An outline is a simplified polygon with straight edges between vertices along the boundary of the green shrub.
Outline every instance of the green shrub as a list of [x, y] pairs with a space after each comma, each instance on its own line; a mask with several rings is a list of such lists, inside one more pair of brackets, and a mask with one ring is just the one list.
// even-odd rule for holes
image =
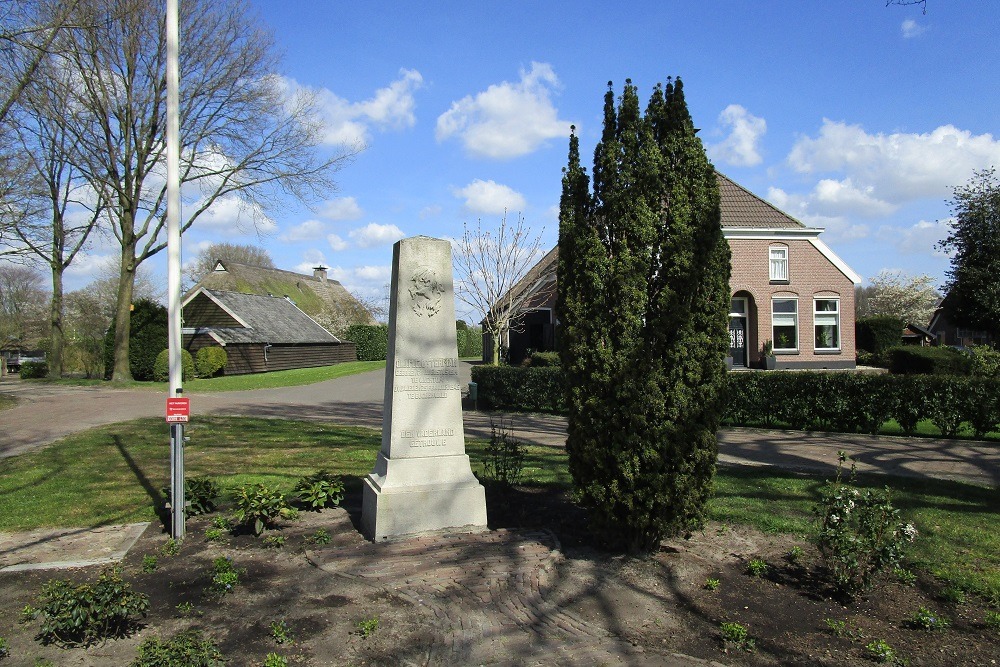
[[0, 637], [0, 660], [8, 656], [9, 656], [9, 643], [7, 639], [3, 637]]
[[497, 425], [491, 417], [491, 436], [490, 441], [485, 450], [486, 458], [484, 462], [484, 476], [507, 488], [513, 487], [520, 481], [523, 471], [526, 449], [520, 441], [512, 436], [508, 427], [502, 420]]
[[856, 343], [857, 349], [872, 353], [877, 358], [890, 348], [901, 344], [902, 333], [905, 323], [902, 319], [889, 316], [874, 316], [856, 319]]
[[46, 362], [25, 362], [20, 365], [19, 376], [22, 379], [40, 379], [48, 376], [48, 367]]
[[245, 573], [245, 569], [235, 567], [231, 558], [227, 557], [218, 557], [213, 560], [213, 570], [208, 591], [219, 595], [223, 595], [232, 591], [235, 586], [239, 584], [240, 578]]
[[[194, 477], [185, 479], [185, 501], [187, 505], [186, 516], [193, 516], [207, 514], [214, 512], [216, 508], [216, 502], [221, 492], [217, 483], [206, 477]], [[172, 503], [172, 493], [170, 487], [165, 487], [161, 490], [168, 503]]]
[[558, 352], [533, 352], [528, 359], [528, 365], [532, 367], [545, 367], [558, 366], [560, 365], [560, 361]]
[[276, 653], [271, 652], [266, 655], [262, 667], [287, 667], [288, 663], [286, 658]]
[[845, 596], [851, 597], [871, 587], [876, 576], [886, 569], [893, 570], [902, 561], [904, 547], [916, 537], [917, 531], [913, 525], [901, 522], [899, 512], [891, 503], [889, 489], [861, 491], [854, 486], [855, 469], [852, 463], [850, 479], [845, 483], [841, 477], [846, 456], [841, 452], [836, 477], [825, 485], [821, 492], [821, 500], [813, 510], [819, 519], [820, 527], [817, 543], [832, 585]]
[[[158, 382], [164, 382], [169, 380], [169, 350], [164, 348], [157, 356], [155, 360], [152, 379]], [[190, 352], [182, 348], [181, 355], [182, 381], [187, 381], [195, 378], [195, 363]]]
[[143, 641], [138, 648], [138, 657], [130, 663], [130, 667], [222, 667], [226, 664], [222, 654], [212, 639], [204, 637], [200, 631], [192, 629], [183, 631], [165, 641], [153, 636]]
[[378, 361], [386, 359], [388, 343], [388, 326], [383, 324], [373, 325], [356, 324], [347, 328], [342, 337], [356, 345], [358, 361]]
[[971, 365], [969, 357], [952, 348], [909, 346], [901, 346], [887, 350], [889, 371], [894, 374], [968, 375]]
[[480, 327], [457, 327], [457, 339], [458, 354], [460, 358], [474, 358], [481, 359], [483, 354], [483, 344], [482, 331]]
[[[130, 318], [129, 369], [134, 380], [148, 381], [153, 379], [156, 358], [160, 351], [168, 347], [167, 311], [165, 307], [148, 299], [141, 299], [135, 302]], [[113, 321], [105, 338], [104, 358], [105, 370], [105, 379], [111, 379], [114, 369], [114, 343], [116, 328]]]
[[236, 489], [234, 493], [234, 515], [237, 523], [250, 529], [255, 535], [259, 535], [265, 528], [273, 527], [280, 518], [290, 518], [296, 515], [293, 508], [289, 507], [283, 495], [276, 489], [271, 488], [262, 483], [244, 485]]
[[324, 470], [321, 470], [315, 474], [301, 478], [296, 484], [293, 491], [303, 505], [317, 511], [326, 507], [339, 505], [344, 495], [344, 486], [341, 478]]
[[195, 357], [195, 366], [199, 377], [204, 378], [210, 378], [222, 373], [225, 368], [228, 361], [227, 351], [224, 348], [216, 346], [207, 346], [197, 350]]
[[36, 637], [44, 643], [54, 643], [67, 646], [86, 646], [107, 638], [127, 636], [135, 627], [137, 616], [145, 616], [149, 606], [148, 597], [132, 590], [131, 585], [122, 579], [120, 567], [105, 569], [94, 584], [78, 584], [65, 580], [51, 580], [44, 584], [38, 602], [43, 625]]
[[480, 365], [472, 367], [472, 380], [478, 384], [479, 402], [480, 408], [536, 412], [565, 412], [565, 402], [562, 370], [556, 367], [531, 368]]

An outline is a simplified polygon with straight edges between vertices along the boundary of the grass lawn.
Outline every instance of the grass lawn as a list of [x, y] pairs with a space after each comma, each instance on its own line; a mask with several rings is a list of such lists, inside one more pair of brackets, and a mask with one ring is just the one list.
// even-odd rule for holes
[[[83, 527], [157, 519], [153, 508], [163, 504], [162, 488], [169, 484], [169, 453], [167, 432], [161, 419], [155, 418], [110, 425], [70, 436], [38, 452], [0, 460], [0, 530], [25, 530], [38, 527]], [[204, 416], [190, 433], [185, 462], [187, 476], [212, 476], [223, 488], [259, 481], [280, 486], [287, 493], [301, 476], [323, 469], [344, 476], [349, 490], [359, 491], [362, 477], [371, 470], [381, 441], [379, 430], [286, 420]], [[1000, 497], [994, 489], [952, 482], [872, 477], [860, 480], [862, 485], [892, 485], [894, 503], [921, 531], [910, 557], [928, 572], [1000, 603]], [[710, 519], [733, 524], [746, 524], [767, 531], [813, 537], [812, 509], [823, 479], [760, 468], [723, 468], [716, 477], [716, 494], [709, 507]], [[528, 447], [523, 483], [570, 488], [565, 451], [557, 447]], [[472, 441], [467, 448], [475, 471], [482, 472], [485, 441]]]
[[[386, 361], [359, 361], [320, 367], [296, 369], [244, 375], [222, 376], [214, 378], [188, 380], [184, 382], [184, 394], [197, 393], [252, 390], [305, 385], [384, 368]], [[59, 380], [36, 380], [40, 382], [51, 382], [73, 386], [104, 386], [116, 388], [143, 389], [166, 393], [168, 384], [164, 382], [142, 382], [134, 381], [119, 383], [114, 383], [100, 379], [66, 378]]]

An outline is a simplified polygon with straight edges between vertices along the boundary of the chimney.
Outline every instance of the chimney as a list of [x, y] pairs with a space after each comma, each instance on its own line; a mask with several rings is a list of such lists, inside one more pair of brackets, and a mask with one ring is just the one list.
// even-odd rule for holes
[[327, 267], [321, 265], [313, 268], [313, 274], [314, 278], [318, 280], [325, 285], [328, 281], [327, 272]]

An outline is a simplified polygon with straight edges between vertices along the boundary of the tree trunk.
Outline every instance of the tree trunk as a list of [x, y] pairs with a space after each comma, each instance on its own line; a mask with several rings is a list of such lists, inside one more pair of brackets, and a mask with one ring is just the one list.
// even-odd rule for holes
[[114, 366], [112, 377], [112, 381], [132, 381], [129, 359], [130, 335], [130, 322], [136, 265], [135, 260], [135, 242], [123, 245], [115, 317]]
[[492, 330], [490, 333], [493, 343], [492, 348], [492, 365], [497, 366], [499, 365], [500, 357], [500, 349], [502, 337], [500, 330]]
[[61, 261], [52, 263], [52, 293], [50, 313], [50, 333], [51, 345], [48, 360], [48, 377], [54, 379], [62, 378], [64, 363], [64, 348], [65, 338], [63, 328], [63, 267]]

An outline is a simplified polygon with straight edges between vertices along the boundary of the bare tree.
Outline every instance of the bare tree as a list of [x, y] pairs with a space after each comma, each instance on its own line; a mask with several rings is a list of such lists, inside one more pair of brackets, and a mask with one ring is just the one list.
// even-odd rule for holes
[[473, 230], [465, 224], [463, 238], [455, 243], [455, 289], [457, 298], [481, 315], [483, 328], [493, 342], [492, 364], [499, 363], [500, 351], [506, 336], [511, 331], [517, 331], [519, 326], [519, 307], [529, 291], [530, 285], [520, 285], [540, 256], [541, 233], [533, 237], [522, 216], [510, 224], [506, 212], [495, 230], [484, 229], [480, 219]]
[[15, 230], [20, 246], [43, 262], [50, 269], [52, 290], [49, 324], [49, 332], [51, 345], [48, 358], [49, 376], [55, 378], [62, 377], [65, 336], [63, 321], [63, 275], [86, 244], [102, 213], [103, 202], [93, 200], [93, 191], [85, 187], [74, 164], [76, 149], [74, 137], [68, 128], [85, 121], [78, 108], [69, 103], [72, 81], [57, 59], [53, 58], [41, 64], [37, 71], [41, 75], [23, 90], [19, 104], [20, 115], [16, 125], [17, 145], [22, 161], [30, 172], [31, 183], [28, 187], [35, 193], [36, 205], [25, 211]]
[[857, 317], [884, 316], [891, 316], [919, 326], [925, 326], [929, 323], [935, 308], [941, 297], [934, 283], [934, 279], [928, 275], [911, 276], [901, 271], [884, 270], [870, 279], [870, 285], [859, 288], [857, 296]]
[[[276, 70], [272, 35], [255, 25], [243, 3], [191, 0], [181, 3], [180, 96], [181, 183], [185, 204], [184, 230], [215, 203], [233, 200], [255, 221], [264, 218], [269, 207], [290, 196], [307, 202], [328, 195], [334, 186], [331, 176], [353, 156], [352, 150], [323, 156], [317, 150], [321, 140], [312, 97], [301, 95], [290, 97]], [[164, 238], [166, 185], [164, 175], [166, 110], [165, 41], [161, 3], [156, 0], [79, 0], [73, 19], [80, 28], [59, 33], [59, 51], [67, 56], [76, 82], [77, 96], [69, 103], [86, 111], [86, 121], [70, 127], [78, 151], [74, 163], [98, 199], [107, 203], [106, 218], [121, 248], [113, 379], [128, 379], [129, 317], [135, 271], [140, 264], [166, 247]]]
[[5, 261], [0, 263], [0, 347], [12, 347], [21, 348], [38, 346], [44, 334], [45, 291], [41, 274], [33, 268]]
[[221, 260], [225, 264], [230, 262], [266, 268], [276, 268], [269, 252], [263, 247], [224, 242], [214, 243], [199, 251], [195, 258], [185, 269], [186, 276], [190, 284], [195, 284], [206, 275], [214, 270], [216, 263]]

